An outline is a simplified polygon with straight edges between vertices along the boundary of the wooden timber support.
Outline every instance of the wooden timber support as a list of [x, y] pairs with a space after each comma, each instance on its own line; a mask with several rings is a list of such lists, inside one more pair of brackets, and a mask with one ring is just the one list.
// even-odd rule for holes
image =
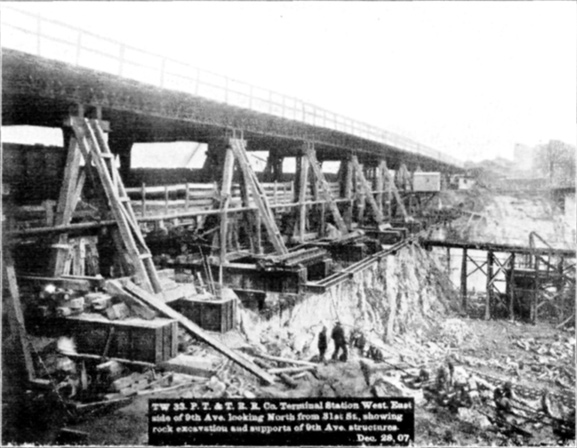
[[494, 255], [492, 251], [487, 251], [487, 262], [486, 285], [486, 292], [485, 315], [485, 320], [489, 320], [491, 317], [491, 313], [490, 306], [492, 301], [493, 291], [492, 285], [493, 277], [493, 267]]
[[353, 206], [353, 177], [354, 169], [353, 165], [352, 160], [348, 159], [342, 163], [346, 164], [345, 165], [345, 174], [344, 197], [349, 200], [345, 205], [344, 220], [348, 229], [352, 228]]
[[390, 199], [391, 192], [394, 197], [397, 203], [397, 205], [404, 219], [408, 219], [409, 216], [405, 207], [401, 196], [396, 186], [395, 181], [393, 177], [388, 170], [385, 164], [385, 168], [383, 171], [386, 180], [389, 199], [389, 207], [391, 207], [391, 197]]
[[516, 298], [514, 283], [515, 281], [515, 253], [511, 253], [510, 260], [510, 269], [508, 273], [507, 286], [507, 292], [509, 299], [509, 319], [514, 319], [514, 306]]
[[161, 292], [161, 286], [152, 260], [152, 256], [145, 242], [127, 194], [115, 163], [114, 157], [109, 148], [100, 125], [98, 121], [75, 117], [70, 120], [74, 134], [74, 138], [88, 166], [94, 165], [119, 231], [120, 237], [115, 240], [118, 251], [121, 255], [124, 269], [136, 278], [138, 282], [151, 292]]
[[[85, 179], [85, 172], [80, 173], [80, 166], [81, 156], [74, 139], [70, 139], [68, 152], [63, 181], [61, 188], [54, 221], [54, 226], [61, 226], [70, 224], [75, 207], [80, 195]], [[53, 276], [58, 276], [65, 273], [65, 264], [70, 248], [67, 234], [61, 234], [56, 237], [53, 247], [56, 251], [52, 258], [49, 270]]]
[[[521, 300], [524, 296], [529, 312], [529, 320], [536, 323], [539, 317], [539, 310], [546, 306], [554, 308], [560, 323], [565, 318], [563, 314], [566, 292], [562, 286], [569, 282], [575, 284], [574, 273], [575, 265], [563, 266], [569, 258], [575, 258], [576, 254], [573, 250], [548, 247], [531, 247], [484, 243], [451, 242], [421, 239], [422, 244], [427, 247], [457, 248], [462, 250], [460, 287], [463, 309], [467, 307], [467, 278], [480, 270], [486, 277], [485, 319], [490, 319], [494, 306], [500, 306], [512, 320], [515, 316], [516, 305], [522, 305]], [[485, 262], [480, 263], [469, 254], [472, 249], [486, 252]], [[517, 285], [516, 279], [523, 278], [532, 282], [530, 288], [524, 289]], [[496, 282], [506, 282], [505, 294], [497, 287]], [[523, 265], [517, 266], [523, 257], [529, 260]], [[476, 267], [470, 271], [468, 269], [469, 262]], [[555, 293], [550, 292], [555, 287]]]
[[226, 262], [226, 258], [228, 241], [228, 211], [231, 195], [232, 181], [234, 169], [234, 155], [231, 148], [227, 148], [224, 161], [223, 174], [220, 196], [220, 208], [221, 212], [220, 219], [220, 255], [220, 277], [222, 280], [222, 265]]
[[282, 254], [287, 254], [288, 250], [285, 245], [279, 230], [276, 224], [275, 217], [266, 195], [257, 178], [251, 166], [246, 153], [246, 141], [238, 138], [229, 138], [229, 144], [231, 149], [245, 179], [252, 194], [252, 197], [258, 209], [259, 215], [268, 233], [269, 239], [277, 253]]
[[384, 217], [373, 195], [371, 187], [365, 177], [361, 166], [356, 155], [353, 155], [352, 160], [353, 165], [356, 171], [357, 177], [359, 181], [361, 189], [364, 190], [364, 196], [369, 204], [373, 212], [374, 217], [377, 224], [382, 224], [384, 221]]
[[305, 142], [303, 149], [308, 160], [313, 173], [321, 188], [322, 193], [329, 206], [336, 225], [338, 229], [343, 235], [348, 234], [348, 229], [341, 215], [337, 205], [333, 198], [327, 182], [321, 170], [315, 154], [314, 145], [312, 142]]
[[295, 200], [296, 200], [298, 209], [296, 210], [297, 218], [294, 228], [293, 235], [299, 241], [303, 242], [306, 231], [306, 223], [307, 219], [306, 206], [306, 199], [308, 187], [309, 171], [308, 173], [309, 161], [305, 155], [302, 155], [297, 158], [297, 176], [296, 195]]
[[377, 207], [380, 213], [384, 216], [383, 213], [384, 209], [383, 208], [383, 202], [384, 180], [384, 175], [383, 171], [386, 169], [386, 161], [382, 160], [376, 169], [376, 188], [377, 192], [376, 197], [376, 201]]
[[21, 352], [23, 357], [24, 365], [28, 381], [33, 382], [36, 378], [33, 361], [30, 348], [30, 343], [26, 332], [24, 319], [21, 306], [20, 297], [11, 250], [10, 248], [4, 246], [2, 255], [3, 261], [3, 281], [8, 294], [3, 304], [6, 308], [9, 321], [10, 333], [17, 341], [18, 348]]
[[467, 252], [467, 248], [463, 248], [462, 252], [461, 267], [461, 301], [463, 310], [466, 311], [468, 306], [467, 299], [467, 280], [468, 276], [467, 271], [467, 263], [468, 259]]

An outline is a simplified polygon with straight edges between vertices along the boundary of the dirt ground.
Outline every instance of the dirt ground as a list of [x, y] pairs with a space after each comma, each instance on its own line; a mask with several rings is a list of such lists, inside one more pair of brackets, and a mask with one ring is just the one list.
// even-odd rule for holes
[[[473, 372], [500, 379], [511, 379], [516, 387], [524, 386], [540, 392], [546, 388], [558, 396], [564, 396], [571, 402], [574, 381], [575, 339], [573, 332], [557, 330], [546, 324], [535, 325], [506, 321], [485, 321], [474, 319], [450, 317], [420, 337], [412, 336], [397, 339], [389, 348], [412, 354], [431, 368], [439, 365], [449, 353], [463, 366]], [[149, 398], [201, 397], [204, 390], [197, 385], [192, 388], [183, 388], [174, 392], [137, 397], [127, 404], [103, 408], [93, 413], [87, 413], [77, 420], [73, 420], [64, 413], [41, 414], [42, 421], [36, 420], [41, 410], [29, 407], [19, 415], [20, 421], [28, 421], [28, 436], [20, 434], [18, 442], [54, 443], [57, 428], [64, 426], [88, 433], [88, 438], [82, 442], [91, 445], [145, 445], [147, 441], [147, 411]], [[415, 416], [415, 445], [452, 445], [484, 446], [519, 445], [559, 445], [550, 427], [542, 424], [522, 425], [534, 436], [528, 439], [491, 424], [480, 425], [466, 416], [468, 411], [454, 412], [433, 402], [426, 402], [420, 397]], [[347, 363], [330, 361], [318, 368], [316, 375], [305, 376], [298, 381], [298, 387], [291, 388], [280, 383], [274, 386], [256, 387], [254, 395], [264, 397], [328, 397], [332, 396], [355, 397], [371, 396], [371, 390], [366, 381], [360, 363], [363, 359], [354, 348]], [[32, 420], [21, 420], [28, 411]], [[545, 347], [541, 356], [535, 347]], [[248, 374], [236, 371], [248, 381]]]

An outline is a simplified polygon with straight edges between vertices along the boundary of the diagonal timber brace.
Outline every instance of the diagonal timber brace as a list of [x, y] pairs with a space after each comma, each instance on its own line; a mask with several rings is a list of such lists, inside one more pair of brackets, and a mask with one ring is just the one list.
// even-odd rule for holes
[[304, 153], [308, 160], [313, 173], [321, 188], [321, 191], [328, 204], [338, 229], [343, 235], [348, 234], [348, 229], [341, 215], [336, 203], [332, 197], [329, 186], [321, 170], [315, 154], [314, 145], [312, 142], [305, 142], [303, 149]]
[[274, 214], [264, 191], [259, 182], [255, 173], [251, 166], [246, 153], [246, 141], [238, 138], [229, 138], [229, 145], [234, 156], [241, 170], [243, 177], [249, 188], [252, 194], [252, 198], [256, 205], [263, 223], [267, 231], [270, 240], [276, 252], [280, 254], [287, 254], [288, 250], [285, 245], [280, 232], [276, 224]]
[[144, 240], [127, 194], [114, 161], [114, 157], [104, 137], [102, 128], [97, 120], [89, 120], [82, 118], [72, 117], [71, 122], [75, 139], [82, 154], [87, 164], [93, 163], [110, 208], [112, 212], [121, 236], [120, 242], [117, 246], [124, 257], [126, 268], [146, 289], [155, 292], [160, 292], [161, 288], [157, 273], [152, 260], [152, 256]]
[[373, 195], [372, 190], [368, 182], [365, 177], [361, 166], [356, 155], [352, 155], [352, 162], [358, 178], [359, 180], [360, 186], [364, 191], [366, 199], [373, 212], [377, 224], [382, 224], [384, 221], [384, 217]]

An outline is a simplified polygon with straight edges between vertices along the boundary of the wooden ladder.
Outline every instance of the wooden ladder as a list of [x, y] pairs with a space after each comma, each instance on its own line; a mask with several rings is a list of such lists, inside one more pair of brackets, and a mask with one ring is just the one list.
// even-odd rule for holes
[[304, 152], [308, 159], [313, 172], [320, 185], [324, 198], [329, 203], [329, 207], [333, 216], [338, 229], [343, 235], [347, 234], [349, 232], [336, 203], [333, 199], [329, 186], [319, 166], [312, 143], [307, 142], [304, 146]]
[[152, 260], [152, 256], [145, 242], [121, 178], [115, 163], [115, 159], [107, 143], [98, 120], [90, 120], [74, 116], [71, 121], [76, 140], [87, 165], [93, 165], [98, 175], [118, 228], [127, 259], [127, 268], [135, 277], [138, 283], [151, 292], [158, 293], [162, 290], [155, 267]]

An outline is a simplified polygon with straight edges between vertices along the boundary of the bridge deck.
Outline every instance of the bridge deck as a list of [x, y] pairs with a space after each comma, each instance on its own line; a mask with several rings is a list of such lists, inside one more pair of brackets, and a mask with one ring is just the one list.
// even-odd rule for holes
[[348, 150], [357, 152], [362, 163], [372, 163], [384, 157], [393, 169], [401, 163], [419, 165], [425, 170], [457, 170], [462, 167], [457, 161], [447, 162], [447, 157], [438, 152], [438, 157], [420, 154], [403, 149], [407, 143], [400, 142], [398, 146], [385, 144], [345, 132], [226, 104], [170, 89], [156, 87], [129, 79], [9, 49], [3, 49], [3, 83], [2, 87], [3, 101], [2, 109], [4, 125], [32, 125], [60, 127], [71, 106], [80, 104], [102, 108], [103, 119], [110, 121], [114, 139], [141, 142], [192, 140], [206, 142], [222, 136], [226, 128], [242, 129], [249, 144], [248, 150], [269, 150], [273, 148], [282, 157], [297, 155], [303, 140], [314, 141], [319, 160], [340, 160]]

